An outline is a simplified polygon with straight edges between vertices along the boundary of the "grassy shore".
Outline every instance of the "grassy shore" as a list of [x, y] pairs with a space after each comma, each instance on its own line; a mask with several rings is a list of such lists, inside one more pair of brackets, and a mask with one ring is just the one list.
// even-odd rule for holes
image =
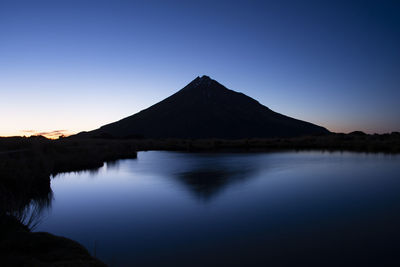
[[[51, 140], [41, 137], [24, 138], [17, 137], [13, 138], [0, 138], [0, 266], [105, 266], [104, 264], [92, 257], [84, 247], [74, 241], [46, 233], [31, 233], [31, 228], [35, 223], [35, 216], [40, 215], [37, 210], [51, 200], [50, 176], [61, 172], [100, 168], [105, 161], [115, 160], [122, 158], [136, 158], [136, 150], [129, 142], [93, 140], [91, 141]], [[31, 206], [35, 207], [33, 213], [26, 214]]]
[[27, 138], [16, 137], [12, 138], [0, 138], [0, 193], [1, 197], [0, 210], [5, 210], [10, 206], [9, 199], [31, 199], [38, 195], [49, 192], [50, 184], [50, 176], [61, 172], [78, 171], [88, 169], [95, 169], [101, 167], [104, 162], [125, 158], [137, 158], [136, 147], [128, 141], [106, 140], [50, 140], [43, 137], [33, 137]]
[[212, 139], [202, 139], [198, 140], [182, 139], [165, 139], [153, 140], [149, 139], [131, 140], [128, 142], [139, 151], [148, 150], [186, 151], [219, 151], [223, 150], [238, 151], [265, 151], [288, 150], [318, 150], [341, 151], [350, 151], [374, 153], [400, 153], [400, 133], [395, 133], [379, 135], [368, 135], [361, 132], [356, 132], [349, 134], [335, 134], [319, 136], [313, 136], [294, 138], [247, 139], [234, 140]]
[[[137, 158], [137, 151], [152, 150], [185, 151], [236, 151], [240, 152], [251, 151], [306, 150], [352, 151], [373, 153], [377, 152], [388, 153], [400, 153], [400, 133], [395, 133], [380, 135], [368, 135], [361, 132], [356, 132], [349, 134], [336, 134], [286, 139], [279, 138], [269, 139], [251, 139], [231, 140], [211, 139], [201, 140], [179, 139], [160, 139], [156, 140], [144, 139], [93, 139], [63, 138], [56, 140], [50, 140], [43, 137], [22, 137], [0, 138], [0, 248], [12, 257], [2, 257], [10, 261], [21, 260], [21, 264], [32, 264], [31, 260], [50, 264], [56, 262], [57, 258], [66, 262], [64, 266], [79, 266], [78, 262], [73, 261], [74, 257], [84, 263], [80, 266], [101, 266], [100, 262], [90, 256], [85, 249], [74, 241], [44, 233], [39, 234], [30, 232], [30, 227], [24, 226], [23, 213], [27, 206], [32, 205], [33, 201], [45, 203], [51, 193], [50, 182], [50, 177], [62, 172], [77, 171], [100, 168], [105, 162], [126, 158]], [[45, 251], [50, 247], [54, 248], [55, 254], [49, 258]]]

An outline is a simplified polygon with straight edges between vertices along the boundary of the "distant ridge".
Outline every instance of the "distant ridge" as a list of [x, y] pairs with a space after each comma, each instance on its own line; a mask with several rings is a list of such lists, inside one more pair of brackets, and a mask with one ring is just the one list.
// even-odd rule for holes
[[234, 139], [253, 138], [288, 137], [328, 134], [328, 130], [322, 127], [277, 113], [250, 97], [229, 89], [207, 76], [202, 76], [195, 79], [178, 92], [146, 109], [116, 122], [108, 124], [90, 132], [83, 132], [77, 135], [83, 137], [135, 138], [188, 138], [192, 139], [209, 138]]

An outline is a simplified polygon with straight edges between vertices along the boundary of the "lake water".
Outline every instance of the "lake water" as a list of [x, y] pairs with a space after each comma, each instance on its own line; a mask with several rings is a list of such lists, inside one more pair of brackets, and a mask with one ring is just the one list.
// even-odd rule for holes
[[61, 174], [54, 177], [51, 182], [54, 197], [50, 208], [42, 214], [42, 222], [35, 230], [48, 232], [70, 238], [81, 243], [93, 254], [111, 266], [266, 266], [285, 266], [314, 265], [323, 266], [366, 265], [385, 266], [399, 262], [400, 250], [400, 156], [373, 154], [314, 152], [246, 153], [190, 153], [150, 151], [138, 153], [138, 159], [118, 161], [106, 164], [97, 171]]

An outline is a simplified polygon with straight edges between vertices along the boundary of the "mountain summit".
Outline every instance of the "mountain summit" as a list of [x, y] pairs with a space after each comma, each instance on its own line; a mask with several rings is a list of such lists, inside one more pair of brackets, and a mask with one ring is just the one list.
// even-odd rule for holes
[[207, 76], [202, 76], [195, 79], [182, 89], [176, 93], [156, 104], [135, 114], [113, 123], [103, 126], [96, 130], [79, 134], [83, 136], [98, 136], [124, 138], [134, 137], [155, 138], [213, 138], [230, 139], [253, 138], [284, 137], [294, 137], [330, 133], [325, 128], [306, 122], [288, 117], [273, 111], [252, 98], [229, 89]]

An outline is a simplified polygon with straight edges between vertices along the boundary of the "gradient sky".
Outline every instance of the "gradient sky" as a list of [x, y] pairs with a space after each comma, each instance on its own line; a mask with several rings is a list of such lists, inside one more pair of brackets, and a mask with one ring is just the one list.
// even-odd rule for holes
[[99, 1], [34, 1], [0, 1], [0, 135], [29, 135], [33, 133], [66, 130], [71, 133], [93, 129], [135, 113], [165, 98], [183, 87], [197, 76], [208, 75], [231, 89], [245, 93], [277, 112], [324, 126], [333, 131], [342, 132], [360, 130], [370, 133], [400, 131], [400, 1]]

